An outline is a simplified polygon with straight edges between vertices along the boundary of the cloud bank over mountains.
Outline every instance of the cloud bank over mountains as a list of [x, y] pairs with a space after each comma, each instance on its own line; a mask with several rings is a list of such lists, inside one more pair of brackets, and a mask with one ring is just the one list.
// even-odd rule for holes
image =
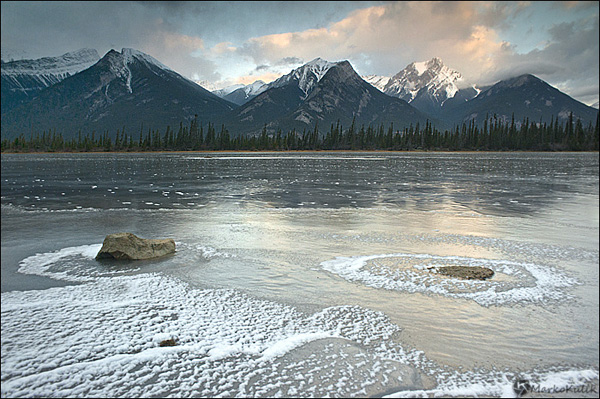
[[12, 56], [33, 58], [64, 53], [75, 48], [92, 47], [102, 54], [112, 48], [133, 47], [154, 55], [172, 68], [190, 79], [211, 81], [221, 88], [236, 83], [249, 84], [256, 80], [270, 82], [311, 59], [323, 57], [333, 61], [348, 59], [361, 75], [391, 75], [415, 60], [442, 58], [447, 65], [461, 71], [466, 83], [492, 84], [502, 79], [522, 73], [532, 73], [585, 103], [591, 104], [598, 101], [598, 59], [599, 55], [598, 2], [249, 2], [115, 2], [86, 2], [37, 4], [24, 2], [2, 2], [2, 39], [3, 59]]

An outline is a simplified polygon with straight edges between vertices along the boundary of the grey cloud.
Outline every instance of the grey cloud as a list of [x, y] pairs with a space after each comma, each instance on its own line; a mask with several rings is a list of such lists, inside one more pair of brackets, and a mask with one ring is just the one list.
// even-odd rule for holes
[[276, 62], [276, 65], [285, 66], [291, 65], [304, 64], [304, 62], [301, 58], [295, 57], [285, 57]]
[[[590, 24], [589, 21], [580, 21], [573, 23], [564, 23], [552, 26], [549, 30], [553, 40], [546, 47], [540, 50], [534, 50], [526, 54], [520, 54], [510, 51], [506, 52], [496, 60], [497, 67], [486, 76], [487, 83], [493, 83], [499, 80], [525, 73], [530, 73], [535, 75], [555, 86], [559, 86], [570, 95], [579, 97], [582, 101], [591, 102], [594, 97], [598, 99], [599, 73], [598, 68], [599, 50], [598, 41], [599, 33], [597, 19]], [[584, 98], [591, 98], [588, 101]]]

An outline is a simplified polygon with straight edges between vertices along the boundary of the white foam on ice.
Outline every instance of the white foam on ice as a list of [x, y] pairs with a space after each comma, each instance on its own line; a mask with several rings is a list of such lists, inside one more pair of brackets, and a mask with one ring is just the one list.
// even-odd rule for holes
[[[362, 344], [387, 339], [398, 329], [383, 314], [352, 306], [329, 308], [312, 315], [302, 314], [292, 307], [249, 297], [232, 290], [195, 289], [176, 279], [158, 274], [141, 274], [130, 276], [96, 277], [92, 273], [84, 284], [34, 291], [2, 292], [2, 397], [53, 396], [129, 397], [150, 396], [283, 396], [298, 389], [298, 381], [285, 376], [281, 369], [290, 365], [280, 359], [288, 353], [309, 343], [329, 338], [341, 339]], [[57, 268], [60, 263], [78, 261], [85, 264], [96, 254], [97, 244], [64, 249], [27, 258], [22, 264], [23, 270], [46, 276], [47, 268]], [[370, 362], [364, 370], [348, 366], [340, 371], [350, 383], [341, 384], [331, 391], [328, 384], [311, 389], [319, 397], [333, 392], [337, 395], [348, 395], [365, 389], [365, 377], [357, 373], [370, 372]], [[314, 358], [301, 361], [307, 378], [324, 378], [318, 367], [334, 370], [336, 354], [327, 359], [320, 354]], [[172, 347], [159, 347], [160, 341], [172, 338], [178, 343]], [[70, 275], [52, 274], [70, 279]], [[386, 374], [392, 368], [379, 371]]]
[[[384, 390], [387, 384], [403, 382], [402, 372], [407, 366], [435, 376], [436, 389], [419, 391], [409, 382], [396, 396], [440, 394], [447, 396], [469, 394], [501, 396], [509, 392], [507, 382], [500, 384], [499, 375], [509, 382], [507, 375], [495, 372], [463, 373], [435, 365], [421, 351], [405, 349], [391, 337], [400, 330], [385, 314], [356, 306], [338, 306], [326, 308], [313, 314], [305, 314], [291, 306], [254, 298], [231, 289], [197, 289], [175, 278], [156, 273], [104, 276], [89, 266], [101, 245], [96, 244], [67, 248], [26, 258], [21, 263], [21, 271], [73, 281], [73, 275], [59, 272], [69, 267], [77, 269], [76, 278], [81, 284], [42, 290], [3, 292], [1, 300], [1, 393], [3, 397], [181, 397], [186, 396], [285, 397], [303, 395], [314, 397], [337, 396], [364, 396]], [[598, 376], [597, 370], [569, 368], [545, 375], [531, 371], [526, 377], [546, 384], [582, 383]], [[176, 346], [159, 347], [160, 341], [175, 339]], [[306, 346], [312, 344], [311, 350], [292, 356]], [[359, 261], [354, 258], [352, 268], [360, 270]], [[379, 391], [368, 390], [379, 385]]]
[[[384, 254], [346, 257], [342, 256], [321, 263], [320, 266], [325, 270], [338, 275], [349, 281], [360, 282], [371, 287], [398, 291], [427, 293], [472, 300], [484, 306], [498, 305], [566, 299], [570, 297], [563, 289], [580, 283], [554, 267], [521, 262], [452, 256], [440, 256], [424, 254], [393, 253], [395, 254]], [[513, 282], [489, 280], [463, 280], [441, 276], [434, 272], [440, 267], [453, 265], [487, 267], [497, 273], [501, 273], [513, 277]], [[379, 259], [393, 259], [397, 262], [398, 268], [381, 265], [374, 261]], [[430, 269], [433, 273], [423, 271]]]

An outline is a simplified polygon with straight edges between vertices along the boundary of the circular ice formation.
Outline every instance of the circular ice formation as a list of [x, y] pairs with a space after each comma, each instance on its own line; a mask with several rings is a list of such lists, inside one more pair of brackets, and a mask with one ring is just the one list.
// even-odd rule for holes
[[[516, 303], [539, 302], [549, 300], [560, 300], [570, 297], [562, 290], [567, 287], [579, 284], [577, 280], [550, 266], [504, 260], [498, 260], [452, 256], [440, 256], [425, 254], [416, 254], [396, 253], [347, 257], [341, 256], [320, 264], [323, 269], [340, 276], [349, 281], [360, 282], [371, 287], [412, 293], [417, 292], [442, 295], [449, 297], [471, 299], [483, 306], [500, 305]], [[455, 265], [484, 267], [494, 270], [495, 276], [489, 280], [462, 280], [441, 275], [435, 272], [438, 268]]]

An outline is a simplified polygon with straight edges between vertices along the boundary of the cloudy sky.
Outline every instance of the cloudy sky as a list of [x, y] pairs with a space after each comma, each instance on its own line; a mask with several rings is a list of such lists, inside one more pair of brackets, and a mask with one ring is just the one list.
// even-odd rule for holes
[[190, 79], [210, 82], [220, 87], [238, 83], [250, 83], [259, 79], [268, 82], [317, 57], [330, 61], [349, 60], [359, 74], [392, 76], [410, 63], [440, 57], [445, 64], [463, 74], [466, 83], [490, 84], [504, 78], [524, 73], [534, 74], [575, 98], [590, 105], [599, 101], [599, 2], [421, 2], [304, 2], [300, 1], [284, 2], [91, 2], [15, 2], [2, 0], [1, 5], [1, 47], [3, 60], [53, 56], [83, 48], [93, 48], [103, 55], [112, 48], [131, 47], [147, 53]]

